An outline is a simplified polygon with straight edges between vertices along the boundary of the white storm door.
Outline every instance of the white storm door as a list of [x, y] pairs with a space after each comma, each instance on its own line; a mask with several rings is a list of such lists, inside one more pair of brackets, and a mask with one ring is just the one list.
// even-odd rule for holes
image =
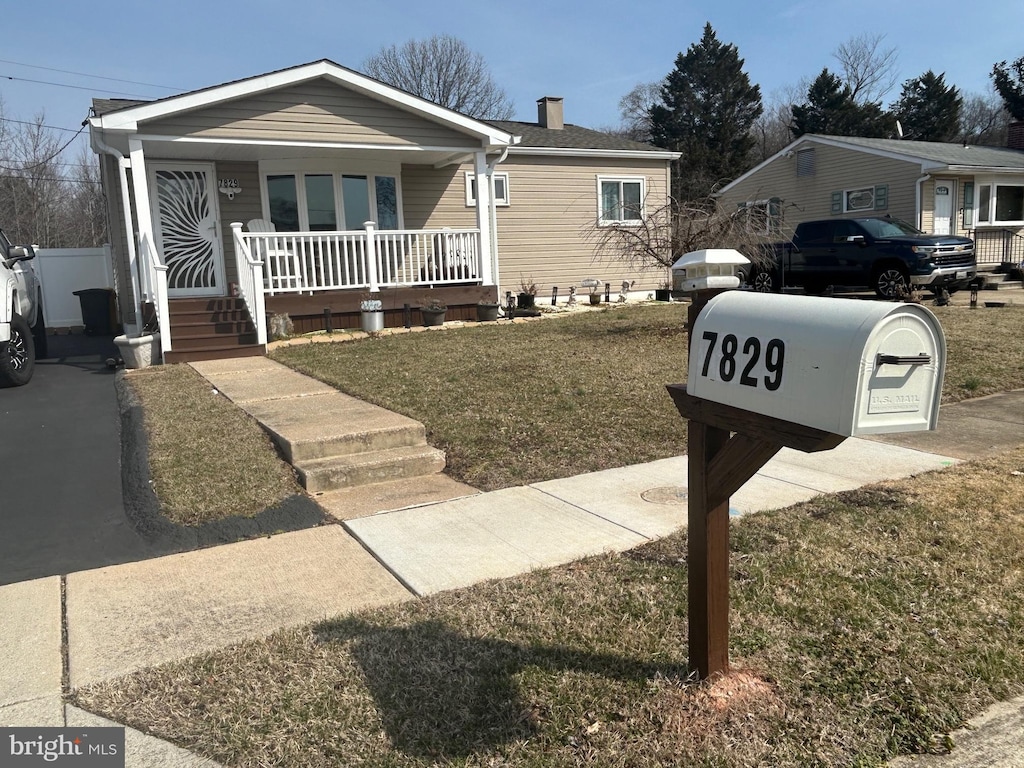
[[935, 188], [933, 222], [933, 235], [950, 235], [953, 209], [953, 201], [955, 186], [954, 180], [939, 180], [935, 181]]
[[172, 297], [226, 296], [223, 255], [219, 234], [217, 200], [214, 190], [214, 168], [212, 164], [189, 163], [185, 164], [151, 164], [151, 192], [155, 214], [155, 237], [156, 245], [167, 267], [168, 295]]

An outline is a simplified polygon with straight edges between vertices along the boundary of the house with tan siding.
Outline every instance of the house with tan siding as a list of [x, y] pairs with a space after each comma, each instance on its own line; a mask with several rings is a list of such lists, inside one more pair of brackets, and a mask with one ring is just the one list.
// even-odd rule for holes
[[676, 154], [564, 122], [562, 98], [540, 98], [537, 123], [475, 120], [325, 60], [150, 102], [95, 99], [90, 122], [91, 147], [99, 154], [114, 258], [119, 309], [129, 337], [159, 328], [159, 345], [165, 361], [260, 353], [266, 348], [268, 316], [288, 313], [298, 332], [358, 326], [361, 302], [369, 296], [382, 302], [387, 326], [418, 321], [418, 309], [428, 292], [448, 305], [448, 319], [472, 319], [479, 299], [496, 301], [532, 282], [544, 297], [593, 277], [618, 289], [622, 281], [634, 281], [636, 290], [652, 290], [664, 275], [638, 274], [617, 259], [595, 255], [594, 229], [636, 221], [668, 200], [670, 162]]
[[1024, 259], [1024, 121], [1011, 125], [1009, 146], [1004, 148], [945, 143], [805, 134], [716, 193], [721, 206], [729, 210], [748, 210], [751, 224], [780, 239], [791, 236], [795, 226], [803, 221], [869, 215], [888, 215], [910, 223], [926, 233], [969, 236], [976, 241], [978, 264], [1019, 265]]

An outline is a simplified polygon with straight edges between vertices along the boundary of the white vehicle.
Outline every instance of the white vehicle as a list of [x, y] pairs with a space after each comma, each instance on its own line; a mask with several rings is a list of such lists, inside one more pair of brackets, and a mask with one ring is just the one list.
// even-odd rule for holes
[[22, 386], [32, 378], [36, 357], [46, 357], [46, 334], [40, 281], [33, 267], [32, 261], [35, 257], [35, 250], [30, 246], [12, 246], [5, 233], [0, 229], [0, 386]]

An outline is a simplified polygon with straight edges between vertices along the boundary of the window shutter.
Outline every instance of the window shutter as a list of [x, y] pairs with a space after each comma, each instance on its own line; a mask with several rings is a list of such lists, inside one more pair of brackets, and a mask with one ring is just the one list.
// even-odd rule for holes
[[842, 202], [843, 194], [840, 190], [831, 194], [831, 214], [841, 214], [843, 211], [843, 207]]
[[964, 183], [963, 196], [963, 224], [964, 228], [972, 228], [974, 225], [974, 181], [969, 181]]
[[888, 185], [880, 185], [875, 187], [874, 192], [874, 210], [885, 210], [888, 206]]

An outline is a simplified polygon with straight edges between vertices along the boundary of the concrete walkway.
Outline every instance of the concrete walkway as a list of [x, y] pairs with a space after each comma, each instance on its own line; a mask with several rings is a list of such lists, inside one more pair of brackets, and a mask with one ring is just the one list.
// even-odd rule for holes
[[[0, 726], [96, 724], [96, 718], [61, 702], [68, 690], [292, 627], [355, 611], [571, 561], [597, 552], [626, 550], [673, 531], [685, 523], [687, 458], [676, 458], [355, 518], [331, 525], [202, 550], [0, 587], [0, 648]], [[784, 506], [818, 495], [949, 466], [960, 458], [982, 456], [1024, 441], [1024, 390], [944, 408], [940, 420], [963, 424], [982, 419], [989, 429], [951, 435], [951, 441], [928, 452], [889, 441], [850, 439], [832, 452], [813, 454], [783, 451], [731, 498], [734, 515]], [[129, 729], [126, 735], [131, 766], [210, 765], [181, 749]], [[994, 737], [1024, 740], [1024, 702], [1009, 703], [992, 721]], [[941, 765], [966, 765], [958, 759]]]

